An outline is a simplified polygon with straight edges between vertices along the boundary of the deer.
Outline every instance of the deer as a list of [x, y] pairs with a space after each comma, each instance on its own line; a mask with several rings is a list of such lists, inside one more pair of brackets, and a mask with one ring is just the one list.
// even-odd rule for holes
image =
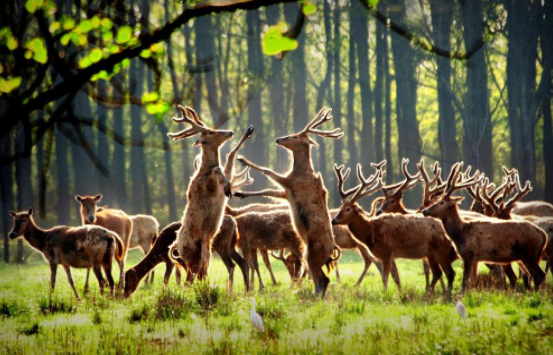
[[[123, 253], [124, 257], [120, 260], [118, 260], [118, 264], [120, 272], [118, 287], [120, 289], [124, 288], [124, 277], [126, 257], [133, 231], [133, 222], [125, 212], [117, 209], [103, 209], [99, 211], [97, 205], [101, 200], [103, 195], [99, 194], [94, 196], [85, 196], [75, 195], [76, 201], [80, 203], [80, 214], [83, 226], [88, 224], [101, 226], [116, 233], [123, 242]], [[89, 276], [90, 270], [87, 270], [87, 274], [85, 284], [85, 293], [88, 292], [89, 284]]]
[[459, 214], [458, 205], [464, 198], [460, 196], [451, 196], [454, 192], [474, 185], [477, 181], [464, 182], [459, 178], [463, 163], [456, 163], [452, 168], [443, 195], [437, 199], [434, 205], [426, 208], [422, 211], [423, 215], [441, 219], [444, 226], [450, 238], [455, 244], [458, 253], [462, 258], [464, 265], [462, 292], [465, 293], [469, 288], [474, 268], [479, 261], [501, 264], [507, 264], [520, 261], [526, 270], [533, 278], [536, 292], [545, 278], [545, 274], [541, 269], [538, 264], [547, 240], [546, 233], [528, 221], [510, 221], [487, 219], [463, 220]]
[[[141, 280], [156, 267], [159, 263], [165, 263], [166, 267], [164, 278], [164, 287], [168, 284], [171, 275], [174, 267], [173, 258], [171, 258], [168, 252], [171, 246], [175, 241], [177, 237], [177, 232], [182, 226], [182, 222], [174, 222], [163, 228], [148, 254], [136, 265], [127, 271], [125, 275], [126, 281], [125, 286], [124, 297], [128, 299], [136, 290]], [[248, 268], [246, 262], [236, 250], [237, 241], [238, 237], [236, 221], [231, 216], [225, 216], [220, 229], [213, 240], [212, 246], [212, 250], [218, 254], [225, 265], [229, 274], [229, 279], [228, 284], [229, 290], [233, 290], [234, 280], [234, 271], [237, 263], [243, 275], [246, 291], [249, 291], [248, 272]], [[180, 267], [176, 268], [176, 283], [180, 285], [181, 277]], [[192, 275], [187, 274], [187, 279], [189, 283]], [[181, 266], [185, 265], [177, 264]]]
[[[342, 175], [343, 166], [334, 165], [334, 170], [338, 178], [338, 191], [342, 200], [339, 212], [331, 222], [335, 225], [346, 225], [357, 240], [365, 244], [376, 258], [381, 260], [383, 267], [382, 279], [385, 291], [387, 290], [389, 274], [391, 270], [397, 269], [394, 258], [420, 259], [427, 258], [434, 277], [427, 289], [428, 294], [433, 293], [435, 285], [442, 274], [442, 269], [448, 280], [448, 297], [451, 297], [452, 288], [455, 273], [451, 265], [452, 256], [449, 254], [455, 252], [451, 242], [445, 235], [443, 227], [439, 221], [433, 219], [431, 223], [424, 222], [424, 217], [417, 215], [385, 214], [371, 218], [365, 214], [357, 201], [364, 197], [372, 195], [380, 189], [382, 171], [378, 168], [376, 173], [367, 179], [363, 176], [362, 167], [358, 163], [357, 173], [359, 185], [347, 191], [343, 190], [343, 184], [348, 174]], [[395, 282], [401, 291], [399, 276]]]
[[[139, 214], [137, 215], [130, 215], [129, 217], [133, 223], [132, 233], [128, 249], [133, 249], [137, 248], [141, 249], [145, 256], [148, 253], [157, 237], [159, 232], [159, 224], [156, 218], [152, 216], [143, 214]], [[150, 278], [145, 281], [152, 283], [154, 280], [154, 271], [151, 272]], [[102, 206], [97, 208], [97, 212], [109, 209], [108, 206]]]
[[56, 280], [57, 267], [60, 263], [66, 272], [69, 283], [77, 300], [81, 300], [75, 287], [70, 268], [92, 268], [98, 280], [101, 294], [103, 294], [105, 283], [101, 270], [103, 268], [108, 282], [111, 295], [113, 298], [115, 290], [115, 283], [111, 274], [112, 265], [114, 258], [119, 261], [124, 258], [124, 248], [123, 243], [117, 234], [99, 226], [90, 225], [78, 227], [58, 226], [51, 229], [42, 229], [36, 223], [33, 216], [33, 209], [29, 207], [28, 211], [16, 212], [9, 212], [14, 221], [14, 226], [8, 237], [12, 240], [22, 236], [32, 247], [41, 253], [50, 266], [51, 274], [50, 282], [51, 286], [50, 291], [54, 292]]
[[[323, 108], [318, 113], [314, 119], [306, 125], [304, 129], [297, 133], [277, 138], [276, 144], [292, 152], [293, 158], [293, 164], [291, 170], [285, 175], [281, 175], [267, 168], [254, 164], [242, 156], [238, 157], [238, 161], [261, 173], [281, 187], [280, 189], [271, 189], [255, 192], [241, 192], [234, 195], [239, 197], [254, 196], [266, 196], [286, 200], [290, 207], [290, 212], [294, 229], [303, 240], [307, 247], [306, 257], [308, 266], [312, 276], [316, 294], [324, 298], [330, 281], [322, 269], [324, 265], [329, 265], [340, 256], [341, 252], [334, 241], [327, 204], [327, 192], [321, 174], [314, 171], [311, 155], [311, 147], [318, 144], [309, 137], [314, 134], [325, 138], [338, 139], [344, 135], [340, 127], [330, 131], [324, 131], [316, 128], [332, 119], [331, 109]], [[339, 255], [333, 256], [335, 250]]]
[[196, 112], [191, 108], [178, 105], [178, 109], [183, 117], [174, 117], [173, 121], [177, 123], [184, 123], [191, 126], [176, 133], [168, 133], [169, 137], [176, 141], [199, 135], [198, 140], [192, 145], [201, 147], [201, 160], [189, 184], [187, 192], [188, 202], [183, 214], [182, 225], [178, 232], [178, 236], [170, 251], [171, 257], [177, 262], [184, 266], [192, 282], [197, 276], [201, 281], [207, 276], [211, 255], [211, 242], [222, 224], [225, 206], [231, 195], [231, 186], [230, 181], [223, 171], [220, 162], [220, 147], [233, 136], [233, 132], [229, 130], [218, 130], [207, 127]]

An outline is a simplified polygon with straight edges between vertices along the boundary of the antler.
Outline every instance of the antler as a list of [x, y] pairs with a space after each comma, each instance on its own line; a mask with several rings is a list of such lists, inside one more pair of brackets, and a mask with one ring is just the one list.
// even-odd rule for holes
[[395, 194], [402, 192], [403, 192], [412, 188], [418, 184], [421, 178], [421, 175], [420, 170], [417, 174], [413, 175], [410, 174], [407, 169], [407, 166], [409, 162], [409, 159], [405, 158], [402, 161], [402, 171], [405, 177], [405, 179], [402, 183], [394, 193]]
[[346, 169], [345, 173], [343, 173], [344, 166], [343, 164], [339, 166], [335, 163], [333, 167], [338, 180], [338, 189], [341, 199], [343, 200], [347, 199], [350, 195], [354, 193], [356, 189], [356, 187], [352, 188], [346, 192], [344, 192], [343, 185], [344, 185], [344, 181], [349, 177], [351, 171], [350, 167]]
[[350, 199], [351, 202], [355, 202], [360, 199], [366, 196], [371, 195], [377, 191], [381, 188], [381, 170], [377, 170], [376, 172], [367, 179], [365, 179], [363, 175], [362, 170], [361, 164], [357, 164], [357, 175], [360, 182], [353, 195]]
[[279, 250], [280, 254], [277, 254], [273, 251], [271, 251], [271, 254], [275, 259], [280, 260], [284, 262], [286, 261], [286, 257], [284, 255], [285, 252], [284, 249], [281, 249]]
[[248, 186], [253, 184], [254, 180], [254, 179], [250, 177], [249, 173], [250, 171], [250, 167], [246, 167], [243, 171], [234, 175], [230, 181], [231, 186], [232, 190], [238, 190], [243, 187]]
[[[462, 177], [460, 176], [462, 167], [464, 163], [461, 162], [454, 164], [451, 171], [448, 179], [444, 193], [444, 197], [449, 197], [454, 192], [472, 186], [481, 181], [482, 177], [478, 171], [471, 177], [467, 180], [463, 181]], [[467, 172], [470, 172], [470, 169], [467, 169]], [[458, 182], [459, 179], [462, 182]]]
[[442, 194], [445, 186], [441, 180], [441, 170], [437, 162], [433, 165], [433, 170], [434, 176], [431, 181], [424, 167], [424, 159], [421, 159], [417, 166], [422, 178], [424, 190], [424, 193], [422, 206], [425, 207], [429, 206], [432, 202], [433, 197], [439, 194]]
[[233, 180], [234, 163], [237, 154], [242, 145], [251, 137], [254, 132], [254, 126], [249, 126], [246, 131], [237, 144], [228, 154], [224, 169], [224, 174], [231, 180]]
[[322, 131], [314, 128], [318, 127], [328, 121], [332, 120], [332, 114], [331, 116], [332, 109], [326, 108], [322, 108], [318, 113], [314, 119], [301, 131], [301, 133], [310, 134], [315, 134], [324, 137], [334, 138], [336, 139], [340, 138], [345, 134], [341, 130], [341, 128], [337, 128], [333, 130], [329, 131]]
[[516, 177], [516, 181], [517, 185], [518, 193], [514, 196], [506, 203], [504, 205], [503, 201], [498, 208], [506, 210], [513, 208], [516, 202], [517, 202], [532, 191], [531, 182], [527, 180], [524, 189], [521, 188], [518, 172], [515, 173]]
[[203, 123], [197, 114], [192, 108], [188, 107], [183, 107], [182, 105], [178, 105], [177, 108], [182, 113], [183, 117], [173, 117], [173, 121], [179, 123], [189, 123], [192, 127], [185, 129], [175, 133], [168, 133], [167, 136], [174, 139], [175, 141], [187, 138], [193, 136], [197, 134], [204, 133], [207, 131]]

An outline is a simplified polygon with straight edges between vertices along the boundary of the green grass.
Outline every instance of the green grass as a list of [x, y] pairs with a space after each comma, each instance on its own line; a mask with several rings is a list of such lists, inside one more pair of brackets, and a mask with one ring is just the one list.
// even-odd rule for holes
[[[142, 285], [129, 300], [99, 296], [96, 279], [91, 279], [91, 292], [78, 303], [74, 298], [63, 271], [59, 271], [56, 292], [49, 297], [49, 268], [39, 255], [33, 256], [26, 265], [7, 265], [0, 262], [0, 354], [98, 353], [107, 354], [167, 353], [190, 354], [261, 354], [284, 353], [307, 354], [329, 353], [336, 354], [439, 353], [443, 354], [520, 353], [553, 354], [553, 303], [551, 287], [536, 294], [524, 292], [520, 287], [515, 291], [476, 290], [464, 297], [459, 294], [461, 263], [457, 260], [455, 267], [457, 273], [454, 301], [444, 299], [439, 286], [434, 297], [426, 297], [424, 289], [421, 261], [398, 261], [403, 288], [401, 294], [392, 282], [389, 290], [384, 293], [379, 275], [373, 265], [361, 287], [353, 286], [362, 268], [362, 261], [355, 253], [345, 252], [340, 264], [342, 282], [337, 284], [333, 273], [326, 300], [314, 298], [310, 281], [292, 287], [281, 262], [272, 262], [280, 285], [272, 286], [267, 271], [262, 268], [267, 290], [245, 293], [238, 267], [233, 294], [227, 292], [227, 271], [217, 257], [212, 262], [209, 282], [179, 289], [172, 280], [166, 292], [162, 287], [163, 266], [158, 267], [155, 284], [151, 287]], [[257, 311], [264, 319], [266, 331], [263, 335], [253, 331], [249, 319], [250, 297], [256, 297], [258, 305]], [[461, 298], [470, 313], [467, 319], [459, 318], [453, 303]], [[85, 270], [73, 270], [74, 279], [81, 294], [84, 283]], [[142, 257], [138, 251], [132, 251], [127, 265], [135, 264]]]

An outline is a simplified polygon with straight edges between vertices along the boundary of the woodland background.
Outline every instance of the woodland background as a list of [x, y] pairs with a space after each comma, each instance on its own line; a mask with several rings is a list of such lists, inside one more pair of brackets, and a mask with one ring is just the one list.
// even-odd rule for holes
[[[8, 243], [7, 235], [13, 224], [7, 212], [35, 207], [39, 225], [80, 224], [79, 207], [73, 195], [103, 194], [102, 203], [132, 213], [154, 214], [162, 226], [179, 218], [186, 203], [186, 191], [198, 150], [192, 147], [193, 140], [170, 142], [165, 133], [183, 129], [170, 118], [178, 115], [176, 104], [190, 105], [212, 126], [233, 129], [237, 139], [251, 123], [257, 130], [242, 152], [251, 160], [284, 171], [288, 165], [288, 153], [274, 144], [274, 138], [300, 130], [324, 105], [333, 108], [334, 125], [342, 127], [346, 135], [339, 141], [317, 139], [320, 146], [314, 149], [314, 163], [325, 179], [331, 208], [339, 204], [332, 167], [333, 161], [353, 167], [359, 161], [368, 173], [370, 162], [386, 160], [389, 183], [402, 178], [398, 165], [402, 156], [411, 159], [410, 171], [422, 156], [427, 164], [438, 160], [446, 172], [453, 163], [462, 159], [498, 181], [502, 165], [519, 168], [521, 180], [531, 180], [535, 191], [528, 198], [553, 201], [553, 133], [551, 113], [553, 52], [553, 2], [505, 0], [408, 0], [234, 1], [189, 2], [162, 0], [112, 1], [31, 0], [2, 2], [0, 9], [0, 232], [4, 238], [3, 251], [4, 262], [23, 261], [27, 255], [21, 242]], [[268, 51], [264, 38], [269, 30], [282, 37], [275, 46], [291, 45], [290, 51]], [[254, 174], [256, 189], [268, 185], [267, 179]], [[410, 194], [409, 206], [418, 205], [420, 189]]]

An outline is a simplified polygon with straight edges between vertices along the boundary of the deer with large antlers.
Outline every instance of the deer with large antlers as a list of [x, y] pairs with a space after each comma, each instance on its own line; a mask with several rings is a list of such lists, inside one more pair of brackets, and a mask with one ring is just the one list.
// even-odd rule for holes
[[538, 265], [542, 252], [546, 244], [547, 237], [543, 231], [529, 222], [521, 221], [508, 221], [487, 219], [464, 221], [459, 214], [458, 205], [464, 197], [451, 196], [455, 191], [470, 187], [480, 180], [475, 180], [468, 182], [462, 180], [460, 174], [463, 163], [458, 163], [453, 166], [443, 194], [435, 204], [423, 210], [425, 216], [440, 218], [450, 238], [455, 243], [456, 248], [464, 263], [464, 269], [462, 287], [464, 293], [469, 286], [474, 268], [479, 261], [489, 262], [497, 264], [509, 264], [520, 260], [534, 280], [536, 291], [545, 278], [545, 274]]
[[279, 174], [269, 169], [256, 165], [242, 157], [237, 159], [255, 170], [259, 171], [279, 185], [282, 189], [270, 189], [261, 191], [235, 194], [240, 197], [255, 196], [266, 196], [284, 199], [288, 201], [294, 229], [307, 245], [306, 259], [315, 285], [315, 293], [324, 296], [330, 280], [325, 274], [322, 267], [329, 264], [334, 260], [333, 256], [334, 250], [339, 250], [334, 241], [327, 204], [327, 192], [321, 175], [314, 170], [311, 155], [311, 146], [317, 145], [309, 136], [316, 135], [323, 137], [337, 139], [343, 136], [340, 127], [330, 131], [323, 131], [316, 128], [332, 119], [331, 109], [322, 108], [317, 115], [303, 130], [298, 133], [278, 138], [276, 144], [290, 150], [293, 155], [293, 165], [291, 171], [284, 175]]
[[[344, 192], [343, 184], [349, 173], [342, 174], [343, 167], [335, 165], [334, 169], [338, 179], [338, 190], [342, 200], [340, 211], [333, 219], [332, 224], [345, 224], [359, 241], [367, 245], [372, 254], [382, 261], [383, 269], [382, 281], [386, 290], [390, 271], [395, 268], [395, 258], [420, 259], [427, 258], [433, 274], [432, 282], [427, 288], [427, 292], [432, 293], [436, 283], [444, 271], [448, 280], [448, 293], [450, 297], [455, 273], [451, 265], [452, 257], [450, 253], [455, 253], [450, 240], [446, 238], [443, 227], [439, 221], [427, 222], [422, 216], [414, 215], [386, 214], [375, 217], [368, 217], [357, 203], [359, 199], [372, 194], [380, 189], [381, 179], [381, 170], [377, 169], [377, 172], [367, 179], [363, 177], [360, 164], [357, 168], [357, 173], [360, 185]], [[400, 290], [399, 278], [396, 282]]]
[[212, 240], [222, 224], [224, 208], [231, 193], [231, 183], [223, 171], [220, 162], [220, 147], [233, 136], [233, 132], [229, 130], [217, 130], [207, 127], [193, 109], [179, 105], [178, 109], [183, 115], [179, 118], [173, 118], [174, 122], [187, 124], [191, 127], [176, 133], [171, 133], [167, 135], [175, 141], [199, 135], [199, 139], [193, 145], [201, 147], [201, 161], [190, 182], [187, 193], [188, 202], [183, 215], [182, 225], [178, 232], [177, 240], [170, 250], [171, 256], [177, 261], [184, 266], [189, 276], [187, 281], [192, 282], [196, 276], [200, 279], [206, 278], [211, 256], [211, 246]]

